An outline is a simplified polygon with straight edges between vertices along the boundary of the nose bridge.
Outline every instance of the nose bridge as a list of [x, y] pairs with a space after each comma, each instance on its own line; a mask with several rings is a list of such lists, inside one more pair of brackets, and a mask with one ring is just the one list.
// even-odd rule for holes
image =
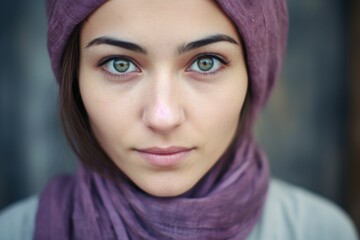
[[168, 71], [158, 71], [154, 76], [149, 79], [149, 92], [147, 102], [145, 106], [143, 117], [144, 123], [150, 128], [156, 131], [167, 132], [176, 127], [182, 122], [184, 118], [184, 114], [183, 107], [181, 103], [181, 97], [179, 93], [178, 82], [175, 75]]
[[174, 78], [170, 73], [163, 71], [155, 75], [153, 80], [152, 83], [152, 91], [153, 101], [154, 107], [159, 107], [159, 110], [164, 111], [166, 107], [167, 108], [171, 108], [171, 105], [173, 105], [175, 101], [175, 98], [177, 94], [174, 88], [175, 88], [175, 83]]

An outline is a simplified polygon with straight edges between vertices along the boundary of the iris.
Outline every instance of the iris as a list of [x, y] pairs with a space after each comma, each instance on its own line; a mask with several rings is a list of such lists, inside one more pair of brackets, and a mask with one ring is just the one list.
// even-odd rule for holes
[[200, 58], [197, 62], [197, 64], [198, 68], [202, 71], [208, 71], [213, 68], [214, 64], [214, 62], [213, 58], [205, 57], [204, 58]]
[[113, 61], [113, 66], [115, 70], [122, 73], [127, 71], [130, 67], [130, 62], [128, 60], [120, 59], [118, 60]]

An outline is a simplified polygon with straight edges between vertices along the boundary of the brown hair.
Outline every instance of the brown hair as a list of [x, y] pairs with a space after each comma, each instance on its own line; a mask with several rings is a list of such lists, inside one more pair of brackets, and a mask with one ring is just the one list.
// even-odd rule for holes
[[[73, 31], [68, 40], [62, 58], [60, 69], [60, 84], [59, 101], [60, 115], [66, 138], [73, 150], [85, 167], [91, 168], [99, 173], [108, 177], [112, 177], [119, 174], [118, 168], [106, 153], [100, 145], [93, 133], [90, 125], [88, 116], [81, 97], [78, 78], [80, 58], [80, 33], [82, 24], [79, 24]], [[250, 129], [244, 129], [248, 126], [245, 121], [249, 120], [244, 116], [248, 116], [251, 96], [251, 91], [248, 89], [243, 107], [241, 111], [239, 124], [235, 138], [241, 134], [249, 134]]]
[[74, 30], [70, 36], [64, 51], [62, 58], [60, 70], [59, 103], [60, 115], [66, 138], [75, 153], [84, 165], [100, 173], [105, 173], [109, 174], [109, 171], [117, 169], [116, 165], [111, 160], [99, 144], [91, 129], [87, 113], [82, 100], [79, 88], [78, 74], [80, 58], [80, 37], [81, 23]]

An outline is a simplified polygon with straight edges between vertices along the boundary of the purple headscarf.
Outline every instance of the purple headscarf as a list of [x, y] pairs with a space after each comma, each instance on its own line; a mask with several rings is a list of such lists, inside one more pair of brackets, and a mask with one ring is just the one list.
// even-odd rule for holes
[[[109, 179], [81, 166], [74, 176], [59, 177], [51, 181], [41, 196], [36, 221], [35, 239], [125, 239], [246, 239], [260, 217], [265, 200], [269, 181], [269, 172], [267, 159], [253, 140], [250, 134], [245, 134], [242, 138], [238, 137], [236, 143], [198, 183], [188, 193], [178, 197], [168, 198], [153, 197], [139, 190], [133, 183], [119, 175], [118, 179]], [[251, 129], [256, 114], [266, 101], [280, 70], [286, 44], [287, 28], [287, 12], [285, 0], [217, 0], [219, 6], [236, 25], [244, 44], [248, 72], [250, 80], [250, 112], [245, 121], [246, 128]], [[49, 22], [48, 37], [48, 45], [52, 66], [56, 77], [59, 81], [61, 59], [67, 40], [75, 27], [107, 0], [47, 0], [47, 9]]]

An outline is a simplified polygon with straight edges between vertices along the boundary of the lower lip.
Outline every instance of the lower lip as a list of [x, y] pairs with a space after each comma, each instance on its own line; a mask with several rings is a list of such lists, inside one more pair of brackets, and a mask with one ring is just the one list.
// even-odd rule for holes
[[138, 151], [142, 158], [149, 163], [157, 167], [169, 167], [178, 165], [181, 162], [190, 154], [191, 150], [186, 150], [188, 151], [183, 151], [174, 153], [164, 154], [157, 154], [145, 152], [142, 152]]

